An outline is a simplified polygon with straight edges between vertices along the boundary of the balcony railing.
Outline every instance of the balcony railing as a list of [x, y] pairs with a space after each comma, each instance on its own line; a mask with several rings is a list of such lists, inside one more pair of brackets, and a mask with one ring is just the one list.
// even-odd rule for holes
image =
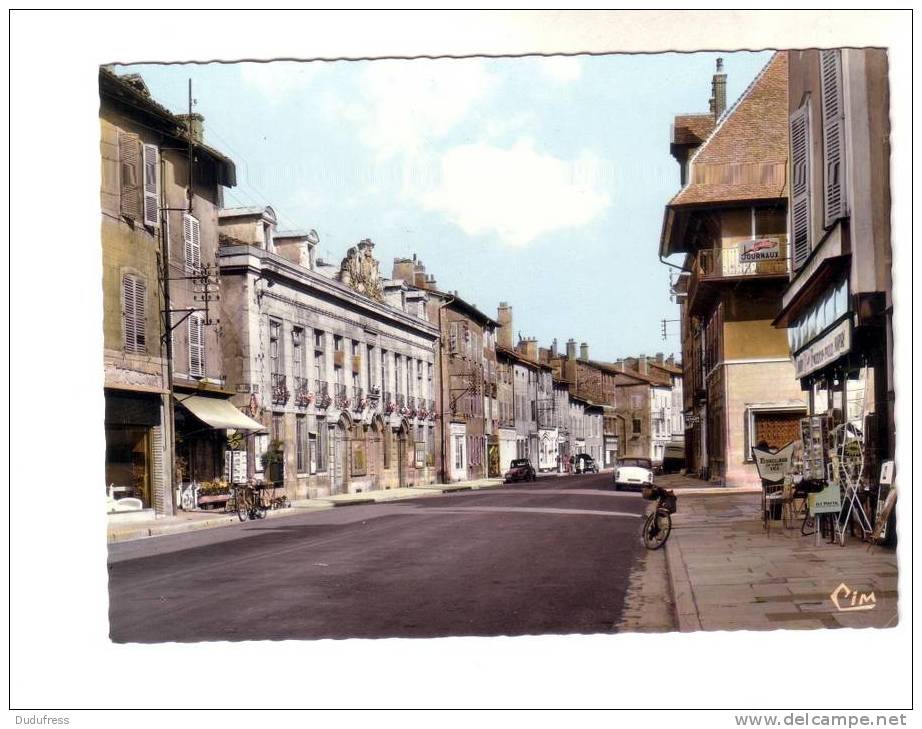
[[364, 396], [364, 390], [360, 387], [352, 387], [352, 408], [356, 411], [361, 411], [366, 403]]
[[316, 392], [315, 393], [315, 403], [318, 408], [325, 409], [331, 404], [331, 400], [329, 392], [329, 386], [326, 381], [316, 380], [315, 385]]
[[286, 376], [278, 373], [272, 373], [271, 377], [272, 389], [272, 403], [283, 405], [288, 402], [290, 395], [287, 385]]
[[692, 272], [688, 287], [688, 301], [693, 301], [702, 283], [706, 282], [711, 283], [726, 279], [742, 279], [764, 277], [780, 277], [787, 276], [789, 272], [789, 249], [785, 235], [771, 238], [749, 241], [730, 247], [699, 250], [692, 264]]
[[336, 407], [342, 409], [348, 407], [349, 403], [349, 399], [347, 393], [347, 389], [344, 384], [334, 383], [334, 391], [333, 400]]
[[412, 396], [408, 396], [406, 405], [407, 409], [411, 412], [415, 412], [416, 408], [416, 399]]
[[310, 391], [308, 379], [303, 377], [294, 377], [294, 401], [297, 406], [302, 407], [307, 407], [313, 401], [313, 395]]

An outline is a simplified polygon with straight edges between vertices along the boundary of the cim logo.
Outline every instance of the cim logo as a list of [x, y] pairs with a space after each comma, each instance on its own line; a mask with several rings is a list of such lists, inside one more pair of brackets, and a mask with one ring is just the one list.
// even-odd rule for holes
[[876, 606], [876, 598], [874, 592], [864, 593], [860, 593], [856, 590], [850, 589], [845, 583], [841, 583], [831, 594], [831, 599], [833, 603], [839, 611], [861, 611], [874, 609]]

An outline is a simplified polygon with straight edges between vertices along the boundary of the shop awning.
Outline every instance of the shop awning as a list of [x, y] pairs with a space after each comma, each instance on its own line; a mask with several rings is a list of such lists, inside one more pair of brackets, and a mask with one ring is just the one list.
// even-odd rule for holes
[[197, 418], [213, 428], [220, 429], [256, 431], [266, 430], [265, 426], [245, 415], [227, 399], [190, 395], [174, 395], [175, 400], [193, 414]]

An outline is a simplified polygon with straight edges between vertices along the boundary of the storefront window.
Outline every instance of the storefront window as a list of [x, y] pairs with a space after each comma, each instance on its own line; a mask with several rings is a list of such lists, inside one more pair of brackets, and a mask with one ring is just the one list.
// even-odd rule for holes
[[150, 485], [149, 427], [120, 426], [113, 428], [106, 428], [106, 484], [118, 487], [127, 487], [127, 491], [118, 493], [117, 497], [133, 497], [141, 499], [146, 509], [151, 506]]

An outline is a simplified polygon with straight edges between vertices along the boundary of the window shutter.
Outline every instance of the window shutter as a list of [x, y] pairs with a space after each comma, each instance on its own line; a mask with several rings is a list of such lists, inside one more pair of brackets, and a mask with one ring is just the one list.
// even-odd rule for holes
[[138, 135], [119, 131], [118, 136], [120, 208], [121, 214], [133, 220], [141, 219], [140, 181], [140, 141]]
[[124, 352], [129, 353], [146, 353], [146, 329], [145, 308], [146, 286], [144, 281], [130, 274], [125, 274], [122, 280], [123, 302], [123, 336]]
[[204, 376], [204, 328], [202, 319], [200, 314], [194, 313], [188, 318], [189, 352], [189, 374], [192, 376]]
[[153, 227], [159, 227], [159, 154], [157, 145], [143, 144], [143, 204], [144, 224]]
[[820, 51], [822, 110], [824, 174], [824, 227], [829, 228], [840, 218], [847, 214], [846, 207], [844, 171], [844, 112], [842, 94], [841, 67], [841, 51], [837, 49]]
[[790, 116], [790, 145], [792, 178], [791, 191], [790, 229], [789, 238], [792, 254], [792, 265], [794, 270], [799, 269], [810, 255], [811, 249], [810, 182], [809, 105], [805, 105]]
[[200, 222], [194, 217], [184, 212], [183, 220], [184, 258], [186, 272], [190, 274], [194, 273], [199, 269], [201, 262], [200, 229]]

